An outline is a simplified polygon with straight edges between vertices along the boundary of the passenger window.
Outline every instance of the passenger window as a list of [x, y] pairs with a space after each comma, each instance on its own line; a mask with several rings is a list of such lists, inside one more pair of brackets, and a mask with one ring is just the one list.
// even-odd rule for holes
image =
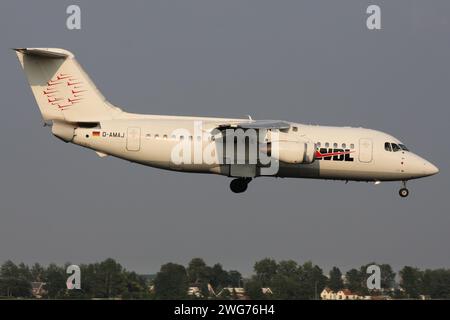
[[331, 145], [327, 142], [325, 144], [326, 149], [327, 148]]
[[345, 149], [346, 148], [346, 144], [344, 143], [342, 143], [342, 148]]
[[385, 150], [391, 152], [392, 151], [391, 146], [392, 145], [388, 142], [386, 142], [384, 146]]
[[321, 147], [321, 143], [319, 142], [317, 142], [316, 145], [319, 149]]
[[298, 130], [298, 127], [294, 126], [293, 128], [292, 126], [292, 131], [295, 132], [299, 131]]
[[355, 148], [355, 146], [352, 142], [352, 144], [350, 144], [350, 148], [353, 149]]
[[180, 140], [184, 140], [184, 136], [182, 135], [180, 135]]
[[189, 136], [189, 139], [192, 141], [193, 140], [193, 136]]
[[158, 133], [157, 135], [156, 133], [154, 136], [155, 139], [158, 139], [159, 137]]
[[171, 137], [172, 139], [176, 139], [176, 135], [172, 135]]
[[197, 136], [197, 141], [201, 141], [202, 137], [201, 139], [201, 136]]
[[167, 137], [167, 136], [166, 133], [163, 137], [163, 139], [165, 139], [166, 141]]
[[338, 146], [337, 142], [336, 144], [335, 142], [333, 145], [334, 148], [337, 148]]
[[397, 144], [393, 143], [392, 144], [391, 143], [393, 152], [396, 152], [401, 150], [401, 149]]

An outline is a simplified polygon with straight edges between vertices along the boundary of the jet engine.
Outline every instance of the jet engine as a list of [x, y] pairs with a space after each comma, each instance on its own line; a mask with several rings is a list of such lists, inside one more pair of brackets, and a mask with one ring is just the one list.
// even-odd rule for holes
[[296, 141], [279, 141], [271, 143], [269, 149], [271, 157], [283, 162], [293, 164], [309, 164], [315, 161], [315, 155], [316, 147], [314, 143], [310, 141], [302, 140]]

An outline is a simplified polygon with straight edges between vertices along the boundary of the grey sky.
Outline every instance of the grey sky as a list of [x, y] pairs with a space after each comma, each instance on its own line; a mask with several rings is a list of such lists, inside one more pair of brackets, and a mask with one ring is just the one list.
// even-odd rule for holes
[[[0, 2], [0, 68], [1, 72], [0, 143], [0, 261], [83, 263], [114, 257], [126, 267], [144, 273], [155, 273], [162, 263], [172, 261], [186, 264], [191, 257], [201, 256], [209, 263], [221, 262], [226, 269], [237, 269], [248, 275], [255, 261], [268, 256], [280, 259], [311, 260], [326, 269], [334, 265], [346, 269], [373, 261], [390, 263], [396, 268], [406, 265], [425, 267], [450, 267], [449, 147], [450, 55], [450, 1], [316, 1], [246, 1], [238, 0], [216, 1], [16, 1]], [[174, 173], [141, 166], [113, 158], [101, 159], [92, 151], [63, 143], [51, 135], [49, 128], [43, 128], [39, 112], [15, 55], [8, 47], [63, 47], [72, 51], [106, 97], [113, 103], [131, 112], [162, 114], [237, 117], [249, 114], [258, 119], [279, 119], [308, 123], [361, 126], [383, 130], [401, 139], [415, 152], [437, 165], [441, 171], [439, 175], [409, 183], [410, 197], [402, 200], [397, 193], [401, 183], [366, 184], [293, 179], [256, 179], [244, 195], [234, 195], [228, 189], [229, 179], [219, 176]], [[82, 10], [82, 31], [70, 31], [65, 28], [66, 6], [79, 3]], [[380, 4], [382, 12], [382, 31], [367, 31], [365, 10], [369, 4]]]

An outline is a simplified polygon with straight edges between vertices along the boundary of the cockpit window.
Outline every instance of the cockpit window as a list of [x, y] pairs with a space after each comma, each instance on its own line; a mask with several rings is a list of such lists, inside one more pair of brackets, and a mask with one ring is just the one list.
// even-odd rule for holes
[[392, 151], [391, 144], [389, 142], [385, 142], [385, 143], [384, 147], [386, 151]]
[[396, 152], [401, 150], [400, 146], [394, 143], [390, 144], [392, 145], [392, 148], [393, 152]]
[[409, 151], [409, 149], [403, 144], [399, 144], [387, 142], [385, 142], [384, 147], [386, 151], [393, 152], [401, 151], [401, 150], [405, 151]]

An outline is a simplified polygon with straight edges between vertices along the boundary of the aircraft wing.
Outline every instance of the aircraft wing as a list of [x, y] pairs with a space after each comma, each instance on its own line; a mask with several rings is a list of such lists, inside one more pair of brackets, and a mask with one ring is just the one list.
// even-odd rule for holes
[[285, 130], [290, 128], [290, 124], [286, 122], [277, 120], [248, 120], [250, 121], [234, 122], [224, 123], [218, 125], [217, 129], [222, 130], [230, 128], [253, 129], [258, 130], [262, 129], [263, 130], [274, 129]]

